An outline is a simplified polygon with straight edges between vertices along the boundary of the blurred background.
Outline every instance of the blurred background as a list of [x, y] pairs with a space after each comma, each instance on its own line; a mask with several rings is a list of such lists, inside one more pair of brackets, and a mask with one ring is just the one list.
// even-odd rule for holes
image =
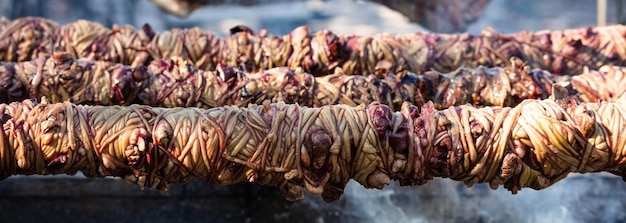
[[[116, 178], [90, 179], [79, 176], [18, 176], [0, 181], [0, 222], [395, 222], [626, 222], [626, 185], [621, 178], [606, 174], [575, 174], [549, 188], [539, 191], [525, 189], [515, 196], [503, 189], [492, 190], [486, 185], [477, 185], [468, 189], [463, 184], [444, 179], [436, 179], [421, 187], [400, 187], [395, 183], [382, 190], [366, 190], [353, 181], [349, 184], [340, 200], [327, 205], [319, 196], [306, 195], [304, 200], [293, 202], [284, 201], [277, 188], [246, 184], [228, 186], [210, 185], [200, 182], [173, 186], [169, 192], [143, 191]], [[597, 25], [597, 3], [593, 0], [466, 0], [481, 5], [469, 12], [463, 10], [464, 4], [427, 5], [417, 9], [400, 4], [406, 1], [302, 0], [293, 1], [279, 0], [224, 0], [219, 2], [242, 3], [202, 6], [183, 18], [167, 13], [148, 0], [0, 0], [0, 15], [11, 19], [26, 16], [43, 16], [64, 24], [83, 19], [93, 20], [108, 26], [115, 24], [130, 24], [138, 28], [146, 22], [158, 31], [179, 27], [200, 27], [222, 36], [228, 35], [228, 30], [235, 25], [246, 25], [255, 30], [266, 28], [270, 34], [285, 35], [297, 26], [308, 25], [312, 31], [327, 29], [340, 34], [408, 33], [417, 31], [478, 33], [489, 27], [504, 33], [518, 32], [524, 30], [562, 29]], [[616, 0], [607, 0], [607, 24], [614, 24], [620, 21], [622, 5]], [[456, 0], [445, 0], [441, 2], [464, 2]]]
[[[437, 32], [461, 32], [465, 31], [476, 34], [489, 27], [505, 33], [516, 32], [522, 30], [561, 29], [597, 25], [596, 0], [413, 0], [232, 0], [192, 0], [190, 1], [232, 3], [230, 4], [212, 4], [198, 8], [186, 17], [182, 18], [165, 12], [148, 0], [0, 0], [0, 16], [11, 18], [27, 16], [41, 16], [55, 20], [62, 24], [73, 22], [80, 18], [96, 21], [108, 26], [115, 24], [130, 24], [139, 28], [146, 22], [159, 31], [176, 27], [200, 27], [221, 35], [227, 35], [230, 28], [236, 25], [244, 24], [255, 30], [266, 28], [270, 34], [282, 35], [301, 25], [308, 25], [313, 31], [328, 29], [341, 34], [371, 34], [383, 32], [398, 33], [408, 33], [427, 29]], [[607, 23], [613, 24], [619, 21], [621, 9], [620, 0], [607, 0]], [[156, 2], [183, 2], [187, 0], [152, 0]], [[170, 3], [168, 9], [176, 10]]]

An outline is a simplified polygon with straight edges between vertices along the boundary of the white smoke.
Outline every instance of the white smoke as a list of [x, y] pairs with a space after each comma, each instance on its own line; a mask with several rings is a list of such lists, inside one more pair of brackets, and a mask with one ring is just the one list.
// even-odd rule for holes
[[336, 202], [327, 205], [318, 196], [307, 196], [304, 202], [319, 214], [315, 222], [377, 222], [386, 223], [451, 222], [544, 222], [548, 223], [563, 222], [626, 222], [626, 184], [620, 178], [606, 174], [575, 174], [544, 190], [523, 189], [516, 196], [504, 189], [492, 190], [485, 184], [478, 184], [471, 188], [467, 188], [461, 183], [445, 179], [435, 179], [423, 186], [411, 187], [400, 187], [396, 182], [382, 190], [369, 190], [354, 182], [349, 183], [342, 198]]

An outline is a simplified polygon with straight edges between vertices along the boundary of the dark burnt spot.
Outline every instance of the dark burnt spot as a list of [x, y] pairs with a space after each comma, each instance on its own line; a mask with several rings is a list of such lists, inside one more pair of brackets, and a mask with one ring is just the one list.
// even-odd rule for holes
[[156, 34], [156, 33], [152, 27], [149, 24], [145, 23], [142, 27], [141, 29], [148, 39], [153, 39]]
[[581, 40], [582, 39], [571, 39], [573, 40], [570, 40], [566, 43], [570, 46], [573, 47], [578, 50], [579, 49], [583, 47], [584, 46]]
[[321, 184], [323, 179], [330, 173], [332, 169], [332, 165], [328, 162], [328, 158], [330, 155], [330, 148], [333, 142], [332, 137], [329, 133], [322, 129], [320, 126], [314, 125], [308, 131], [304, 141], [304, 145], [310, 158], [311, 165], [307, 168], [303, 170], [304, 174], [313, 182], [310, 182], [313, 186], [317, 187]]
[[230, 35], [233, 35], [238, 33], [243, 32], [247, 33], [251, 35], [254, 35], [254, 33], [251, 28], [248, 27], [243, 25], [238, 25], [234, 27], [233, 27], [228, 31], [230, 31]]
[[408, 150], [408, 135], [406, 127], [406, 123], [402, 123], [400, 127], [396, 132], [389, 135], [389, 144], [392, 149], [397, 153], [404, 154], [406, 154]]
[[390, 128], [391, 118], [391, 110], [388, 106], [377, 103], [373, 103], [368, 110], [368, 115], [370, 123], [375, 130], [379, 138], [380, 139], [384, 138], [387, 132]]
[[440, 77], [437, 73], [431, 72], [427, 72], [423, 75], [419, 75], [415, 82], [418, 90], [415, 95], [415, 102], [417, 105], [421, 105], [425, 104], [428, 100], [432, 100], [436, 93], [437, 85], [439, 87]]
[[[430, 170], [432, 171], [435, 176], [446, 177], [450, 177], [449, 164], [450, 159], [456, 157], [451, 157], [450, 152], [455, 153], [452, 151], [452, 140], [449, 135], [445, 135], [442, 139], [440, 139], [433, 145], [432, 145], [430, 158], [428, 158]], [[447, 124], [440, 119], [440, 124], [437, 125], [435, 135], [438, 135], [439, 133], [447, 131]]]
[[329, 31], [328, 30], [325, 34], [326, 43], [328, 50], [328, 57], [329, 61], [335, 61], [339, 60], [342, 56], [346, 54], [345, 52], [341, 51], [340, 42], [339, 38], [333, 33]]
[[326, 184], [322, 193], [322, 197], [325, 202], [331, 202], [335, 201], [339, 199], [343, 193], [345, 185], [340, 186], [342, 187], [331, 185], [333, 184]]
[[134, 81], [139, 82], [141, 82], [147, 79], [149, 76], [147, 69], [144, 65], [139, 65], [130, 70], [132, 71], [132, 77]]
[[450, 156], [449, 158], [449, 152], [452, 146], [452, 142], [450, 138], [446, 137], [446, 138], [442, 139], [440, 143], [436, 144], [433, 149], [432, 158], [430, 161], [430, 166], [432, 170], [439, 173], [441, 177], [449, 177], [449, 172], [448, 168]]
[[5, 113], [4, 113], [0, 115], [0, 122], [4, 123], [13, 118], [12, 117], [12, 116], [9, 115]]
[[325, 163], [327, 157], [329, 153], [332, 142], [331, 136], [327, 133], [323, 131], [317, 131], [312, 134], [310, 138], [311, 144], [311, 152], [314, 169], [321, 169]]

